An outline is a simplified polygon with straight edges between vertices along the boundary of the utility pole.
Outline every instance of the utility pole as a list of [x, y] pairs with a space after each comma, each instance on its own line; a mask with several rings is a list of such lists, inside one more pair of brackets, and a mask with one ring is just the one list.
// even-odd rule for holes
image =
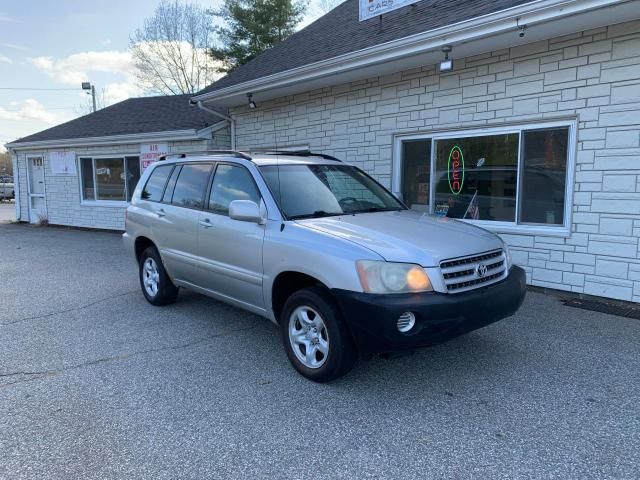
[[86, 91], [86, 93], [91, 95], [92, 97], [93, 112], [96, 112], [96, 102], [95, 89], [95, 85], [93, 85], [89, 82], [82, 82], [82, 89]]

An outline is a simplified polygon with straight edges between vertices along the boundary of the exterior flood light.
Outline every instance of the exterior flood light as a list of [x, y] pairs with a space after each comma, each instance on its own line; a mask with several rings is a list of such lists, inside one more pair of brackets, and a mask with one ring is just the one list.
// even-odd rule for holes
[[247, 93], [248, 101], [248, 105], [250, 109], [256, 109], [257, 107], [256, 103], [252, 100], [252, 95], [250, 92], [248, 95]]
[[440, 62], [439, 67], [440, 72], [448, 72], [453, 70], [453, 59], [449, 59], [449, 54], [452, 50], [452, 46], [444, 46], [441, 51], [445, 54], [445, 58], [444, 60]]

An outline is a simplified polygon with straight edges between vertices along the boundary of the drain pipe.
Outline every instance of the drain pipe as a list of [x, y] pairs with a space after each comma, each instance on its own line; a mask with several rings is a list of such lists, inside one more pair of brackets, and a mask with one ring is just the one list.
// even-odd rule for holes
[[197, 101], [196, 104], [200, 109], [218, 117], [228, 121], [230, 125], [231, 146], [231, 150], [236, 150], [235, 125], [235, 120], [228, 116], [220, 113], [214, 110], [205, 107], [202, 101]]
[[8, 151], [10, 155], [12, 163], [13, 172], [14, 190], [14, 204], [16, 212], [16, 221], [21, 222], [20, 197], [21, 192], [20, 189], [19, 164], [18, 154], [16, 150], [12, 148], [9, 148]]

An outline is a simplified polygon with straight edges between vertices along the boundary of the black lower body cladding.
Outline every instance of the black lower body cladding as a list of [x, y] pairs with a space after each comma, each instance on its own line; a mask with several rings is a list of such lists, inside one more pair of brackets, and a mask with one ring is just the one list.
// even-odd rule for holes
[[[512, 266], [506, 279], [493, 285], [458, 294], [448, 294], [433, 292], [410, 294], [396, 294], [380, 295], [334, 289], [333, 292], [361, 354], [389, 352], [439, 344], [512, 315], [516, 312], [524, 300], [526, 292], [526, 283], [525, 272], [520, 267]], [[412, 312], [415, 316], [415, 325], [408, 333], [401, 333], [397, 327], [398, 317], [405, 312]]]

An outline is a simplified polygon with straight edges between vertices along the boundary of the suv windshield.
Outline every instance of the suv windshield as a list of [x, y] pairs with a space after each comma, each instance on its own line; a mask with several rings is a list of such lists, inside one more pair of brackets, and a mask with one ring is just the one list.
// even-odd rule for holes
[[401, 210], [406, 208], [382, 186], [357, 168], [345, 165], [271, 165], [260, 167], [263, 175], [282, 211], [288, 219], [297, 219], [384, 211]]

